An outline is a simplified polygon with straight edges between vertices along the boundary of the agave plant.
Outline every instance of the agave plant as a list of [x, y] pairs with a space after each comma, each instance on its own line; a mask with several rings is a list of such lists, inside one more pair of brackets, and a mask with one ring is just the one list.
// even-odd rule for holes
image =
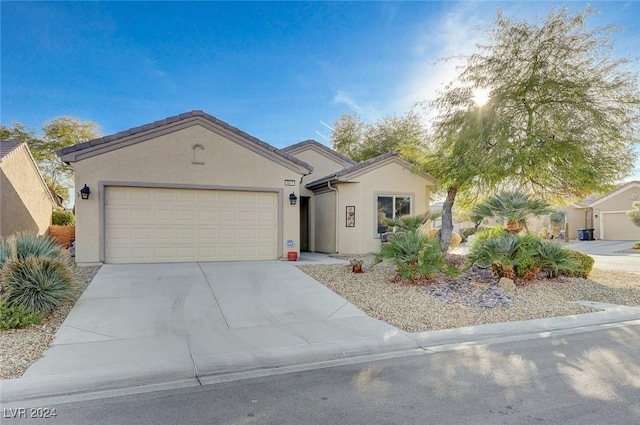
[[549, 204], [544, 200], [532, 198], [530, 194], [517, 190], [513, 191], [502, 191], [474, 207], [471, 214], [474, 220], [479, 220], [489, 217], [494, 217], [504, 219], [507, 223], [507, 229], [515, 233], [519, 232], [522, 228], [526, 228], [526, 221], [531, 218], [545, 215], [551, 213], [553, 210]]

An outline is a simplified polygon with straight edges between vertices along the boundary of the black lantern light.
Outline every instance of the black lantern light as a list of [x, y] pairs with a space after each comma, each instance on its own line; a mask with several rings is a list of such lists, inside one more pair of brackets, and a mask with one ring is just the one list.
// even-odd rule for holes
[[290, 204], [292, 205], [296, 205], [298, 199], [294, 192], [292, 192], [289, 196]]
[[89, 199], [90, 192], [91, 192], [89, 187], [85, 184], [83, 188], [80, 191], [81, 199], [85, 200]]

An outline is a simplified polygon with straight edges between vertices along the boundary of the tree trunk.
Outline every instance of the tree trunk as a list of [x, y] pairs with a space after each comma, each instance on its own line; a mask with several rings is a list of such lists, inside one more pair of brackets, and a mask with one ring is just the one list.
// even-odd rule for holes
[[458, 191], [458, 187], [449, 187], [447, 193], [447, 197], [443, 204], [442, 217], [442, 226], [437, 238], [441, 248], [442, 252], [447, 253], [453, 230], [453, 221], [452, 210], [456, 196]]

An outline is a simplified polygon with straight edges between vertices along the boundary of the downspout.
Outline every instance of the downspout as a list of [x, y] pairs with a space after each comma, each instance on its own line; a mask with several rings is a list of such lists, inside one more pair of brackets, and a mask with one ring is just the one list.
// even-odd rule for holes
[[331, 181], [327, 182], [329, 189], [335, 192], [336, 196], [336, 219], [335, 230], [336, 250], [336, 254], [340, 253], [339, 252], [338, 250], [339, 244], [339, 226], [338, 222], [339, 218], [339, 194], [338, 189], [331, 186]]

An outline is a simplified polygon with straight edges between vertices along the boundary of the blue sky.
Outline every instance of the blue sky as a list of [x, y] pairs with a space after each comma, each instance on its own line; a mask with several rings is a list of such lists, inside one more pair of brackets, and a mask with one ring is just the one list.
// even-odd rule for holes
[[[9, 125], [16, 121], [38, 130], [45, 121], [67, 114], [98, 123], [103, 134], [109, 134], [190, 110], [201, 109], [279, 148], [310, 138], [323, 142], [330, 132], [327, 127], [344, 112], [356, 112], [368, 122], [385, 115], [407, 113], [417, 102], [433, 99], [437, 90], [454, 76], [454, 63], [432, 64], [440, 57], [472, 52], [480, 37], [480, 29], [489, 25], [499, 7], [509, 16], [528, 19], [546, 15], [551, 8], [567, 5], [573, 10], [583, 9], [587, 2], [435, 2], [13, 2], [1, 1], [1, 124]], [[640, 1], [589, 3], [601, 12], [589, 20], [591, 25], [619, 24], [624, 30], [615, 36], [616, 54], [637, 56], [640, 43]]]

